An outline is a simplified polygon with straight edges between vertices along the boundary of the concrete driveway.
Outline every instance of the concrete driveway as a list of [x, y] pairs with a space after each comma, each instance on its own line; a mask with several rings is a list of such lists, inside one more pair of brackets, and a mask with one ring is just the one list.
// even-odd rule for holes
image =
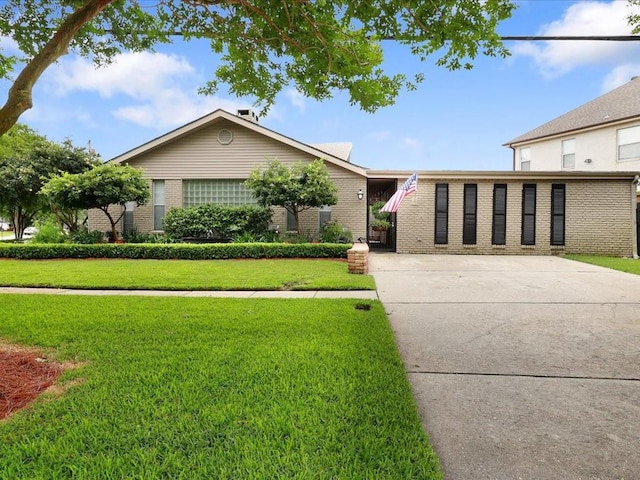
[[388, 315], [415, 394], [423, 423], [440, 458], [446, 479], [453, 480], [552, 480], [640, 479], [640, 277], [553, 257], [396, 255], [371, 253], [369, 267]]

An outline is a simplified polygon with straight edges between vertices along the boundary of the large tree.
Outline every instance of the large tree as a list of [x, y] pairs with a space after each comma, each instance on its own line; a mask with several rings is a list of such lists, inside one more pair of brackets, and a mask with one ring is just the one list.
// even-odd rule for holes
[[15, 239], [22, 239], [25, 228], [29, 226], [37, 215], [48, 210], [49, 205], [38, 193], [48, 178], [61, 172], [79, 173], [98, 163], [98, 158], [84, 149], [72, 145], [68, 140], [60, 144], [50, 141], [26, 126], [18, 124], [5, 135], [0, 138], [0, 214], [10, 219], [14, 226]]
[[[120, 165], [107, 163], [95, 167], [85, 172], [77, 174], [64, 173], [50, 179], [41, 192], [52, 204], [68, 209], [90, 209], [95, 208], [104, 212], [110, 222], [113, 242], [118, 240], [117, 224], [124, 215], [126, 203], [135, 202], [138, 206], [147, 202], [150, 198], [150, 191], [148, 183], [142, 176], [142, 171], [127, 165]], [[114, 211], [113, 205], [118, 205], [123, 208]]]
[[313, 207], [329, 206], [337, 204], [337, 188], [330, 178], [326, 167], [323, 161], [319, 159], [307, 164], [299, 162], [289, 167], [277, 160], [271, 160], [263, 171], [260, 166], [253, 170], [245, 184], [251, 189], [262, 206], [282, 206], [295, 217], [297, 233], [301, 233], [299, 215], [300, 213]]
[[187, 39], [208, 39], [213, 53], [221, 55], [221, 62], [211, 80], [202, 88], [204, 93], [214, 93], [222, 83], [227, 84], [232, 94], [254, 96], [265, 110], [272, 105], [277, 94], [289, 84], [306, 96], [321, 100], [331, 97], [336, 89], [348, 91], [352, 103], [368, 111], [391, 104], [402, 88], [414, 88], [423, 75], [385, 74], [381, 67], [383, 60], [381, 42], [390, 39], [405, 44], [414, 55], [422, 60], [437, 52], [437, 64], [450, 69], [470, 68], [470, 63], [480, 52], [492, 56], [508, 54], [495, 30], [499, 22], [509, 17], [515, 7], [514, 0], [331, 0], [284, 0], [267, 2], [252, 0], [160, 0], [142, 5], [136, 0], [6, 0], [0, 11], [0, 34], [14, 40], [25, 57], [0, 55], [0, 77], [9, 78], [15, 68], [21, 69], [8, 93], [8, 99], [0, 111], [0, 134], [5, 133], [32, 104], [32, 89], [37, 80], [48, 67], [71, 50], [93, 59], [97, 65], [108, 64], [119, 52], [151, 50], [156, 43], [171, 41], [175, 34]]

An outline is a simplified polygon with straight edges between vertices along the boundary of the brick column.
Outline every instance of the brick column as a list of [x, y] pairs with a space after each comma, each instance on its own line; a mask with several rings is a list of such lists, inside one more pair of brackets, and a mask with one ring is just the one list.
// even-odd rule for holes
[[366, 243], [355, 243], [352, 248], [347, 251], [348, 269], [348, 273], [359, 274], [368, 274], [368, 258], [369, 248]]

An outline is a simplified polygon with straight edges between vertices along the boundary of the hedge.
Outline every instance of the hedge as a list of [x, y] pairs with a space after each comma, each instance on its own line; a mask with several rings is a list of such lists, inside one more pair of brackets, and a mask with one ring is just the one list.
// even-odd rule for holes
[[229, 244], [0, 244], [0, 258], [32, 259], [79, 258], [119, 258], [142, 259], [173, 259], [194, 260], [227, 259], [288, 258], [346, 258], [348, 250], [352, 244], [343, 244], [321, 243], [316, 244], [256, 243], [231, 243]]

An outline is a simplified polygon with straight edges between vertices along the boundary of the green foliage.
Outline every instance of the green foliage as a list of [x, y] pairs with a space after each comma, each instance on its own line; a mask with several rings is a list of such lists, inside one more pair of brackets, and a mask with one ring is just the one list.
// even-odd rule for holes
[[77, 244], [92, 244], [101, 243], [105, 241], [105, 237], [103, 232], [96, 230], [89, 231], [89, 230], [85, 228], [77, 231], [71, 234], [70, 237], [71, 242]]
[[300, 233], [299, 213], [314, 207], [320, 207], [324, 205], [335, 205], [337, 201], [337, 188], [330, 178], [325, 164], [320, 158], [306, 165], [299, 161], [290, 167], [274, 159], [269, 162], [263, 171], [261, 167], [257, 167], [251, 173], [246, 183], [247, 187], [253, 191], [260, 204], [264, 206], [282, 206], [294, 216], [296, 221], [296, 231]]
[[43, 222], [35, 222], [38, 230], [32, 240], [32, 243], [57, 244], [63, 243], [68, 240], [68, 236], [63, 231], [56, 219], [48, 216]]
[[[330, 98], [341, 90], [348, 93], [351, 104], [370, 112], [393, 103], [402, 89], [413, 89], [424, 79], [423, 68], [413, 73], [387, 74], [383, 69], [384, 58], [381, 42], [393, 38], [421, 61], [430, 60], [432, 55], [440, 55], [434, 63], [452, 70], [471, 67], [471, 61], [480, 54], [505, 57], [508, 53], [496, 32], [498, 24], [511, 16], [516, 4], [513, 0], [441, 0], [433, 3], [420, 0], [365, 2], [355, 0], [264, 2], [250, 5], [245, 2], [227, 1], [160, 2], [140, 8], [137, 2], [107, 1], [104, 9], [96, 2], [76, 2], [7, 0], [0, 10], [0, 34], [13, 40], [25, 56], [19, 60], [30, 62], [28, 74], [11, 93], [18, 97], [10, 103], [18, 109], [21, 95], [33, 85], [42, 71], [69, 50], [90, 58], [98, 65], [109, 64], [119, 52], [151, 50], [156, 43], [171, 43], [171, 32], [178, 31], [185, 40], [204, 39], [210, 42], [211, 50], [221, 58], [212, 78], [201, 91], [214, 95], [220, 86], [228, 86], [230, 92], [238, 97], [251, 96], [267, 110], [283, 89], [292, 87], [307, 97], [319, 100]], [[0, 57], [0, 78], [11, 78], [17, 57], [3, 53]], [[60, 35], [67, 32], [76, 32], [68, 41]], [[50, 55], [39, 55], [46, 49]]]
[[375, 230], [387, 230], [390, 228], [391, 224], [389, 219], [391, 214], [388, 212], [381, 212], [380, 209], [387, 203], [383, 201], [378, 201], [373, 204], [369, 207], [374, 218], [374, 220], [370, 222], [370, 227]]
[[154, 233], [138, 232], [135, 228], [128, 232], [124, 232], [122, 235], [123, 240], [128, 243], [168, 243], [171, 241], [163, 234], [158, 233]]
[[336, 221], [332, 221], [326, 222], [322, 227], [320, 234], [320, 238], [322, 242], [333, 243], [352, 243], [352, 235], [351, 231], [347, 230], [343, 225]]
[[[39, 214], [50, 210], [48, 202], [38, 194], [47, 179], [61, 172], [77, 173], [87, 170], [98, 162], [98, 158], [84, 149], [75, 147], [68, 140], [60, 144], [49, 141], [24, 125], [16, 125], [4, 136], [0, 137], [0, 215], [10, 219], [14, 225], [17, 239], [21, 239], [25, 228], [29, 226]], [[54, 213], [59, 214], [60, 221], [66, 218], [63, 212], [54, 208]]]
[[[76, 174], [66, 173], [51, 178], [42, 189], [42, 195], [48, 199], [51, 204], [72, 210], [97, 208], [103, 211], [111, 224], [112, 237], [114, 241], [118, 239], [116, 224], [124, 214], [124, 205], [129, 202], [135, 202], [138, 206], [147, 202], [150, 198], [150, 191], [148, 183], [142, 176], [142, 171], [127, 165], [120, 165], [109, 163], [96, 166], [85, 172]], [[119, 216], [114, 216], [108, 207], [112, 205], [119, 205], [123, 207]]]
[[164, 232], [170, 239], [195, 238], [212, 238], [229, 240], [239, 235], [248, 234], [258, 237], [267, 233], [272, 214], [271, 209], [247, 205], [243, 206], [231, 206], [212, 204], [208, 204], [187, 208], [174, 208], [168, 211], [164, 218]]
[[14, 244], [0, 243], [0, 258], [33, 259], [78, 258], [116, 258], [201, 260], [247, 258], [346, 258], [350, 244], [339, 244], [323, 243], [313, 244], [303, 243], [299, 244], [277, 243], [173, 244], [97, 244], [93, 245], [67, 244], [52, 245]]

